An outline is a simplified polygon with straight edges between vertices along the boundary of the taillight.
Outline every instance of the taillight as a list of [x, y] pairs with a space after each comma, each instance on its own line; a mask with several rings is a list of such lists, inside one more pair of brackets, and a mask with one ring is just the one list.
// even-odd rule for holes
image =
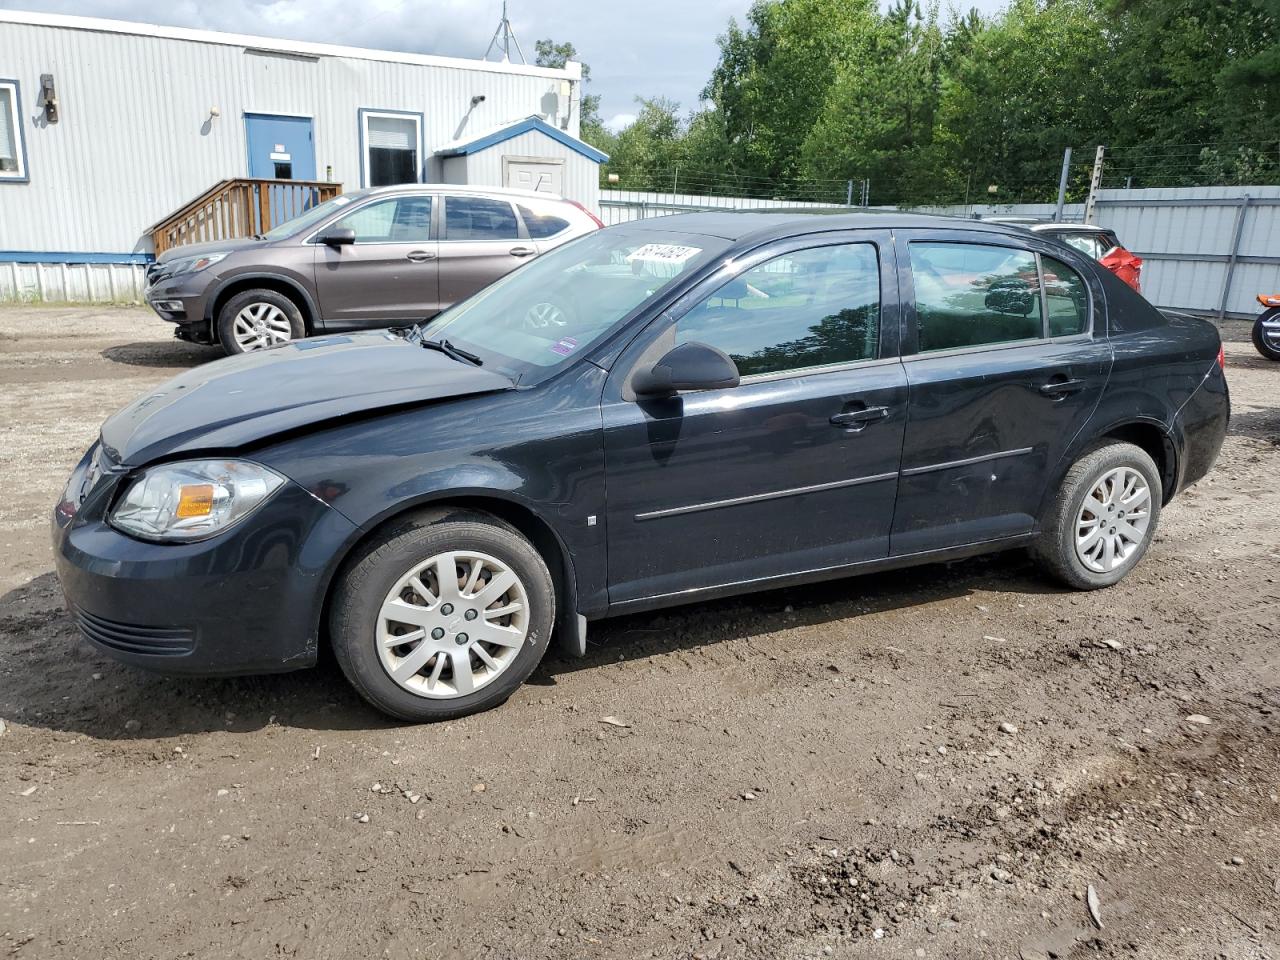
[[603, 228], [606, 226], [598, 217], [582, 204], [573, 200], [567, 200], [567, 202], [581, 211], [585, 214], [596, 224], [598, 228]]
[[1220, 347], [1217, 359], [1220, 369], [1225, 370], [1225, 350], [1224, 346], [1220, 344]]

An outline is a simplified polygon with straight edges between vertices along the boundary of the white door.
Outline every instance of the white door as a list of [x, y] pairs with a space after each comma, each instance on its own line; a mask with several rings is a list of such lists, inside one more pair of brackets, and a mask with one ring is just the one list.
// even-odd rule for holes
[[561, 195], [563, 191], [563, 161], [535, 158], [504, 157], [505, 186], [513, 188], [550, 193]]

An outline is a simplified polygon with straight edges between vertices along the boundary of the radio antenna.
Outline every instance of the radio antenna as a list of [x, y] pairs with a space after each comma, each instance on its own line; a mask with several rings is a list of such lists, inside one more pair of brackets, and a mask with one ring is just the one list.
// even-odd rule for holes
[[482, 59], [488, 60], [490, 55], [496, 49], [500, 50], [502, 54], [501, 62], [506, 63], [511, 62], [511, 47], [513, 46], [522, 63], [527, 63], [519, 44], [507, 14], [507, 4], [504, 0], [502, 7], [502, 16], [500, 22]]

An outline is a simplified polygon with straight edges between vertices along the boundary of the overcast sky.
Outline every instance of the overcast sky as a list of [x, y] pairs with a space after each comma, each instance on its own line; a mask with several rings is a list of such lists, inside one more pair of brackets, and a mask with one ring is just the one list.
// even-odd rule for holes
[[[508, 0], [508, 14], [525, 55], [532, 63], [534, 41], [546, 37], [574, 43], [581, 59], [593, 68], [589, 91], [602, 96], [601, 114], [612, 128], [622, 127], [633, 116], [635, 96], [665, 96], [679, 102], [685, 111], [693, 107], [717, 59], [716, 39], [732, 16], [742, 20], [752, 0]], [[0, 7], [158, 23], [231, 32], [471, 58], [482, 57], [500, 19], [501, 0], [171, 0], [163, 4], [145, 0], [0, 0]], [[988, 14], [1004, 6], [1008, 0], [944, 0], [943, 6], [976, 7]]]

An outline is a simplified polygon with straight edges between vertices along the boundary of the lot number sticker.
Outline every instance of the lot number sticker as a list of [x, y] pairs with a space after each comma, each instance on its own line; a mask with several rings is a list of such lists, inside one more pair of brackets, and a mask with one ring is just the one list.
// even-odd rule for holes
[[678, 265], [682, 264], [701, 252], [701, 248], [672, 244], [649, 243], [639, 248], [625, 258], [628, 263], [645, 262]]

